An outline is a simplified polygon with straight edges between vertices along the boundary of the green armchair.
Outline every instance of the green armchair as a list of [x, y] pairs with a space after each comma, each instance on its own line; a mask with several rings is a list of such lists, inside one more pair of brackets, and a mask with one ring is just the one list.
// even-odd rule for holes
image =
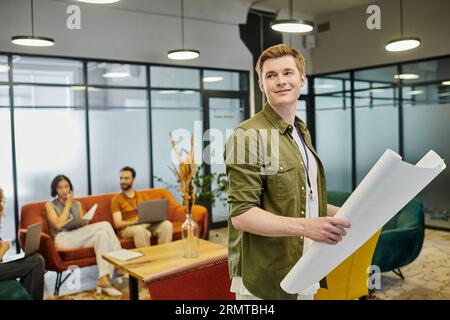
[[[421, 200], [416, 198], [411, 201], [394, 216], [383, 228], [374, 253], [372, 261], [372, 265], [376, 265], [380, 267], [381, 272], [392, 271], [403, 279], [405, 279], [400, 269], [405, 266], [414, 261], [420, 253], [424, 239], [424, 215], [423, 204]], [[338, 206], [342, 206], [351, 193], [334, 191], [328, 191], [328, 203]]]
[[378, 242], [372, 262], [372, 265], [378, 265], [382, 272], [392, 271], [403, 279], [405, 279], [400, 269], [414, 261], [417, 257], [422, 249], [424, 238], [424, 217], [423, 202], [416, 197], [403, 208], [384, 226]]
[[30, 295], [22, 285], [16, 280], [2, 280], [4, 281], [0, 281], [0, 300], [32, 300], [32, 297]]

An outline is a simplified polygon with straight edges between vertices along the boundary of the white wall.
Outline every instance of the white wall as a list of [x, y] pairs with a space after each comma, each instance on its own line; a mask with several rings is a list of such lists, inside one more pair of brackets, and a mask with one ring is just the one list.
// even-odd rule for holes
[[316, 48], [312, 49], [313, 73], [322, 73], [411, 60], [450, 54], [450, 43], [449, 39], [450, 27], [448, 16], [450, 9], [450, 0], [406, 0], [403, 5], [404, 34], [421, 37], [422, 46], [408, 52], [398, 53], [391, 53], [384, 50], [385, 43], [400, 35], [400, 25], [399, 18], [400, 14], [399, 0], [381, 0], [373, 3], [380, 6], [381, 12], [381, 30], [369, 30], [366, 26], [366, 21], [369, 16], [366, 12], [367, 5], [315, 18], [315, 24], [330, 22], [330, 31], [316, 33]]
[[312, 73], [313, 67], [312, 56], [311, 49], [305, 47], [304, 40], [305, 42], [305, 36], [300, 35], [296, 34], [291, 34], [289, 37], [289, 34], [283, 34], [283, 43], [291, 46], [296, 49], [300, 51], [304, 57], [305, 61], [305, 71], [308, 76]]

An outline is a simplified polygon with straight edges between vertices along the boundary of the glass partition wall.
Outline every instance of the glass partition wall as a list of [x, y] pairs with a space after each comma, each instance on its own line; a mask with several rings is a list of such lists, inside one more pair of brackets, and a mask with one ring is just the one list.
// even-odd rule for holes
[[[65, 174], [72, 180], [75, 196], [116, 192], [120, 192], [119, 171], [123, 166], [133, 166], [137, 172], [135, 187], [139, 189], [153, 187], [168, 187], [173, 196], [180, 201], [180, 197], [175, 179], [169, 168], [171, 161], [171, 152], [169, 132], [178, 129], [194, 132], [194, 125], [198, 123], [201, 131], [216, 127], [221, 130], [248, 117], [249, 110], [248, 71], [171, 66], [86, 59], [60, 58], [32, 55], [0, 53], [0, 187], [4, 188], [6, 199], [6, 216], [2, 222], [1, 236], [15, 243], [20, 209], [25, 203], [50, 200], [50, 183], [56, 174]], [[222, 111], [217, 105], [205, 103], [210, 96], [219, 93], [222, 99], [238, 99], [240, 109], [233, 110], [234, 104], [225, 104]], [[227, 204], [220, 203], [216, 212], [210, 212], [210, 226], [225, 224], [223, 207]], [[222, 172], [224, 167], [219, 165], [212, 169]], [[155, 177], [161, 177], [165, 183], [159, 183]], [[209, 114], [211, 121], [204, 121]]]
[[[314, 88], [315, 132], [318, 152], [324, 163], [329, 190], [353, 191], [384, 151], [389, 148], [400, 154], [406, 162], [415, 164], [431, 149], [435, 151], [444, 159], [450, 159], [450, 130], [446, 120], [450, 118], [450, 57], [432, 59], [329, 74], [317, 75], [313, 77]], [[450, 229], [450, 199], [447, 192], [450, 187], [450, 173], [445, 170], [417, 196], [423, 200], [426, 212], [425, 219], [427, 227]]]

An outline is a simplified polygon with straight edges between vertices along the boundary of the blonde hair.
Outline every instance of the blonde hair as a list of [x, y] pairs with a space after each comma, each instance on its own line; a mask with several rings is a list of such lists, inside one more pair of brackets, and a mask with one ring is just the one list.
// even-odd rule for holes
[[291, 55], [295, 60], [298, 71], [299, 70], [300, 74], [304, 74], [305, 65], [305, 61], [303, 55], [297, 50], [284, 44], [279, 44], [268, 48], [262, 52], [256, 64], [255, 70], [260, 78], [261, 76], [262, 70], [264, 62], [269, 59], [281, 57]]

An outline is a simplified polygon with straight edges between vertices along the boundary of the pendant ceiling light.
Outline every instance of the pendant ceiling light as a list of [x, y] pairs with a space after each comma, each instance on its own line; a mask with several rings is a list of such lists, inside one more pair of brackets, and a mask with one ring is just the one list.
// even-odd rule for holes
[[200, 53], [198, 50], [190, 49], [185, 49], [184, 46], [184, 0], [181, 0], [181, 45], [182, 43], [181, 49], [171, 50], [168, 53], [168, 58], [174, 60], [186, 60], [195, 59], [199, 57]]
[[22, 35], [14, 36], [11, 38], [11, 42], [18, 45], [28, 46], [43, 47], [53, 46], [55, 43], [54, 39], [48, 37], [36, 36], [34, 34], [34, 11], [33, 0], [30, 1], [31, 5], [31, 35]]
[[278, 20], [271, 22], [271, 28], [276, 31], [282, 32], [293, 33], [304, 33], [312, 31], [314, 24], [311, 22], [303, 20], [293, 18], [293, 0], [289, 0], [289, 11], [290, 19]]
[[421, 41], [419, 38], [413, 37], [404, 37], [403, 34], [403, 0], [400, 0], [400, 38], [397, 38], [390, 41], [385, 45], [385, 50], [387, 51], [394, 52], [398, 52], [410, 50], [415, 48], [421, 45]]

